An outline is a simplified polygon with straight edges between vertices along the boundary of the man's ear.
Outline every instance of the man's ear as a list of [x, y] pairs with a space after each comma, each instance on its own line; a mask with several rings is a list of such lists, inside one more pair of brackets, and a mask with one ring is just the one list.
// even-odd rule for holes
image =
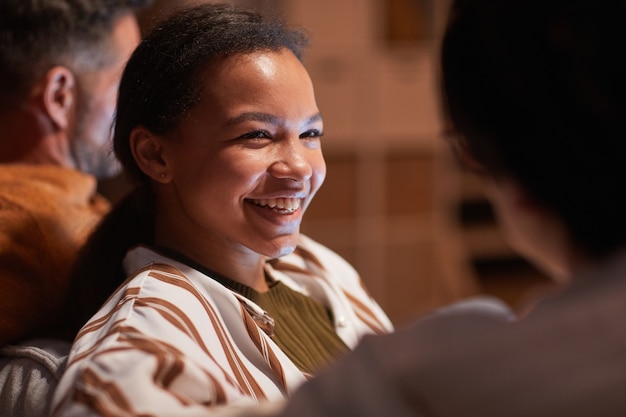
[[57, 66], [50, 69], [45, 76], [43, 90], [43, 104], [49, 117], [58, 128], [64, 130], [70, 128], [74, 115], [74, 107], [76, 103], [76, 78], [72, 71], [65, 67]]
[[163, 184], [168, 183], [171, 179], [169, 172], [169, 168], [167, 163], [163, 156], [162, 137], [155, 135], [143, 126], [137, 126], [131, 131], [129, 139], [131, 151], [136, 162], [140, 169], [148, 176], [154, 180]]

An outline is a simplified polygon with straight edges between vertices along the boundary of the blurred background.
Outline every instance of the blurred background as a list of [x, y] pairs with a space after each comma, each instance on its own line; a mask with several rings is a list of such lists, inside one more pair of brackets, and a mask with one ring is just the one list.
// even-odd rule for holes
[[[305, 28], [313, 41], [304, 62], [313, 80], [318, 105], [324, 116], [325, 133], [323, 147], [328, 169], [327, 179], [305, 215], [301, 231], [342, 255], [358, 270], [371, 293], [386, 311], [397, 327], [433, 309], [472, 295], [485, 294], [497, 296], [516, 310], [521, 310], [533, 293], [549, 283], [547, 278], [513, 253], [504, 241], [478, 179], [462, 171], [453, 159], [442, 137], [443, 131], [438, 93], [438, 50], [450, 0], [234, 0], [229, 2], [254, 8], [264, 13], [282, 15], [293, 26]], [[209, 0], [155, 0], [154, 5], [139, 17], [144, 31], [174, 8]], [[123, 180], [118, 178], [101, 183], [102, 192], [114, 200], [124, 191]]]

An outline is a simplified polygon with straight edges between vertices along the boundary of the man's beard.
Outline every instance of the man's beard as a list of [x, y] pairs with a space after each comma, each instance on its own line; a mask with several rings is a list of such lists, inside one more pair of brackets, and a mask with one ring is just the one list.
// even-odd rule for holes
[[84, 172], [92, 174], [99, 179], [110, 178], [119, 174], [122, 170], [121, 165], [114, 156], [109, 143], [105, 146], [96, 144], [88, 141], [83, 138], [76, 137], [72, 145], [73, 148], [72, 152], [78, 169]]
[[121, 165], [117, 160], [113, 152], [110, 130], [108, 130], [107, 140], [103, 141], [102, 138], [94, 138], [93, 130], [87, 125], [91, 119], [88, 117], [92, 110], [92, 104], [90, 99], [87, 99], [85, 103], [81, 107], [77, 115], [77, 121], [75, 133], [71, 141], [70, 150], [77, 169], [93, 175], [98, 179], [109, 178], [113, 177], [121, 173], [122, 169]]

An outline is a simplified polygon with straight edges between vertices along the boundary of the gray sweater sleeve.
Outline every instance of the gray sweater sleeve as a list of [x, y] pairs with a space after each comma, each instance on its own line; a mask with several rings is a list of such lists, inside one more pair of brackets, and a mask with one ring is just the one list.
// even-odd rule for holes
[[0, 416], [7, 417], [39, 417], [48, 415], [51, 397], [65, 367], [70, 346], [67, 342], [49, 339], [39, 339], [27, 341], [18, 345], [8, 345], [0, 348]]

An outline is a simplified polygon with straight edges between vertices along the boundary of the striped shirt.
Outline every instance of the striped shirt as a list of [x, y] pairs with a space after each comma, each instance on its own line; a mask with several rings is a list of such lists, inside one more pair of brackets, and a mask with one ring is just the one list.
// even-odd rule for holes
[[[268, 316], [259, 306], [195, 269], [144, 247], [137, 247], [129, 252], [124, 265], [130, 277], [80, 331], [71, 349], [68, 367], [55, 392], [51, 409], [54, 416], [130, 416], [134, 415], [161, 416], [212, 415], [225, 407], [281, 400], [307, 379], [298, 368], [277, 346], [263, 329], [263, 318]], [[356, 271], [344, 260], [332, 251], [302, 235], [297, 249], [290, 255], [266, 263], [266, 273], [294, 290], [310, 296], [328, 308], [332, 315], [337, 334], [349, 348], [353, 348], [363, 335], [385, 333], [393, 330], [390, 321], [364, 288]]]

